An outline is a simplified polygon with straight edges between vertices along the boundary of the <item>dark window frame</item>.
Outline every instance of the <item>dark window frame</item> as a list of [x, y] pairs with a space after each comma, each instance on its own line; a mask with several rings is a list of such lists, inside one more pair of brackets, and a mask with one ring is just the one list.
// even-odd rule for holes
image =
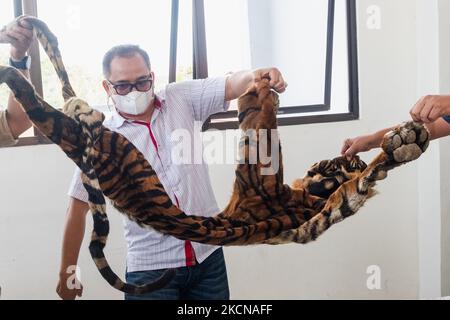
[[[43, 90], [42, 81], [40, 60], [39, 43], [35, 40], [32, 44], [28, 53], [32, 58], [32, 62], [30, 70], [30, 74], [31, 80], [38, 94], [43, 95]], [[12, 0], [14, 4], [14, 17], [17, 17], [23, 14], [37, 16], [37, 5], [36, 0]], [[51, 142], [36, 129], [34, 127], [34, 136], [28, 137], [21, 137], [18, 142], [14, 147], [18, 147], [51, 144]]]
[[[334, 20], [335, 0], [328, 0], [328, 22], [325, 82], [324, 103], [315, 105], [284, 107], [280, 108], [280, 115], [298, 114], [299, 116], [279, 118], [279, 126], [286, 126], [317, 123], [323, 123], [359, 120], [359, 102], [357, 42], [356, 0], [346, 0], [347, 4], [348, 59], [349, 63], [349, 109], [348, 113], [316, 115], [299, 115], [314, 112], [331, 110], [331, 94], [334, 30]], [[205, 22], [204, 0], [192, 0], [193, 12], [192, 20], [193, 26], [193, 79], [204, 79], [208, 77], [208, 67]], [[179, 0], [172, 0], [171, 20], [170, 51], [169, 82], [172, 83], [176, 81], [176, 73], [178, 41]], [[204, 124], [203, 130], [213, 129], [226, 130], [239, 128], [237, 117], [237, 111], [231, 111], [211, 116]], [[31, 80], [38, 93], [43, 97], [43, 92], [40, 54], [38, 41], [34, 41], [28, 54], [32, 57]], [[38, 0], [12, 0], [14, 4], [14, 17], [24, 14], [38, 16]], [[35, 129], [33, 137], [20, 138], [16, 147], [47, 144], [51, 143], [47, 138], [43, 136]], [[222, 122], [211, 122], [215, 119], [226, 120]]]
[[[329, 0], [328, 7], [328, 24], [327, 44], [325, 86], [325, 100], [324, 104], [304, 106], [284, 107], [280, 107], [279, 116], [291, 115], [295, 114], [299, 116], [287, 117], [279, 117], [278, 122], [279, 126], [287, 126], [318, 123], [324, 123], [359, 120], [359, 88], [358, 67], [357, 44], [357, 29], [356, 0], [346, 0], [347, 10], [347, 35], [349, 83], [349, 99], [348, 112], [344, 113], [316, 115], [300, 115], [304, 114], [331, 110], [331, 97], [332, 67], [333, 57], [335, 0]], [[214, 129], [218, 130], [239, 129], [239, 124], [237, 118], [237, 111], [229, 111], [211, 116], [204, 124], [203, 130]], [[211, 122], [214, 120], [219, 120], [222, 122]], [[193, 0], [202, 2], [204, 0]]]

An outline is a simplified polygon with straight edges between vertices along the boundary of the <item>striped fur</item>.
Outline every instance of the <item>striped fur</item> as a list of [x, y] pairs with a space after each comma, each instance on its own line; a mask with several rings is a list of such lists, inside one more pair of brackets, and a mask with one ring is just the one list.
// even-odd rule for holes
[[[239, 99], [239, 119], [243, 133], [240, 149], [245, 161], [236, 168], [236, 177], [230, 202], [224, 211], [211, 218], [189, 216], [174, 206], [154, 171], [141, 153], [121, 135], [102, 126], [104, 115], [92, 109], [83, 101], [75, 97], [57, 47], [57, 40], [40, 20], [26, 18], [32, 23], [61, 80], [66, 103], [63, 112], [55, 110], [36, 94], [33, 88], [14, 68], [0, 67], [0, 81], [7, 84], [24, 107], [35, 126], [65, 152], [83, 172], [83, 183], [89, 194], [89, 204], [94, 221], [90, 252], [103, 277], [115, 288], [131, 294], [141, 294], [164, 286], [174, 276], [174, 270], [169, 270], [158, 282], [139, 287], [123, 283], [110, 268], [103, 253], [109, 231], [104, 195], [109, 198], [118, 210], [143, 227], [150, 227], [179, 239], [217, 245], [280, 244], [290, 242], [305, 243], [314, 240], [332, 225], [352, 215], [374, 194], [373, 187], [376, 181], [385, 178], [388, 170], [407, 162], [417, 159], [428, 147], [429, 134], [424, 127], [414, 123], [405, 124], [386, 136], [383, 145], [383, 152], [367, 166], [358, 158], [348, 161], [342, 158], [320, 162], [312, 167], [304, 178], [295, 182], [292, 187], [284, 184], [281, 147], [277, 146], [271, 163], [264, 163], [258, 155], [256, 163], [250, 163], [251, 157], [262, 149], [270, 150], [278, 140], [276, 113], [279, 103], [277, 94], [270, 89], [268, 80], [264, 78]], [[262, 174], [262, 170], [269, 170], [276, 154], [279, 158], [279, 170], [275, 170], [270, 174]], [[254, 135], [244, 134], [249, 130], [254, 130]]]

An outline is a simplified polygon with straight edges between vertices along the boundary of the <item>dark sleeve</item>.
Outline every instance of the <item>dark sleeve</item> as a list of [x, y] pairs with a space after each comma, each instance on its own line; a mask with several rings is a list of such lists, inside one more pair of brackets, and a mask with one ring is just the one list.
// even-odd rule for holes
[[446, 121], [450, 124], [450, 116], [445, 116], [444, 119]]

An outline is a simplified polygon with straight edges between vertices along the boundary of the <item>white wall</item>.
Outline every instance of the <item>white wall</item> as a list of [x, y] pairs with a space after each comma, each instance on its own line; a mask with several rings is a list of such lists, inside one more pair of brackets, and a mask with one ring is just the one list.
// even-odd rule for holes
[[[441, 242], [442, 246], [441, 253], [441, 273], [442, 277], [441, 285], [442, 295], [446, 296], [450, 296], [450, 196], [450, 169], [448, 165], [450, 162], [450, 138], [440, 140], [440, 155], [441, 181], [440, 185], [441, 197], [441, 215], [442, 219], [441, 228]], [[440, 27], [440, 92], [447, 95], [450, 91], [450, 41], [447, 40], [450, 38], [450, 1], [439, 0]]]
[[[54, 145], [8, 149], [0, 149], [0, 200], [2, 204], [0, 211], [0, 287], [2, 287], [2, 299], [52, 299], [57, 298], [55, 291], [59, 268], [60, 249], [67, 203], [68, 199], [66, 195], [74, 166]], [[108, 298], [121, 298], [120, 294], [110, 288], [102, 279], [95, 267], [88, 253], [89, 233], [92, 229], [90, 218], [86, 236], [83, 246], [81, 262], [82, 276], [86, 283], [85, 298], [99, 299]], [[122, 222], [119, 214], [109, 209], [112, 229], [107, 251], [109, 260], [119, 274], [124, 274], [124, 263], [125, 245], [123, 237]]]
[[[440, 254], [441, 234], [440, 230], [441, 218], [440, 184], [435, 182], [439, 181], [440, 171], [440, 150], [438, 142], [432, 147], [418, 164], [418, 221], [419, 269], [420, 273], [419, 280], [420, 298], [432, 298], [440, 295], [441, 289], [441, 259]], [[438, 0], [425, 1], [416, 0], [417, 9], [416, 28], [417, 39], [416, 43], [417, 53], [417, 96], [421, 96], [438, 93], [440, 80], [439, 73], [440, 62], [439, 57], [439, 21]]]
[[[279, 247], [225, 248], [232, 299], [310, 299], [319, 298], [348, 299], [352, 298], [371, 299], [416, 298], [420, 297], [419, 212], [419, 197], [418, 162], [393, 171], [386, 181], [379, 183], [380, 195], [373, 199], [354, 217], [332, 228], [315, 243], [304, 246], [290, 245]], [[366, 133], [407, 120], [409, 108], [418, 98], [418, 63], [416, 29], [416, 3], [408, 0], [358, 0], [361, 120], [352, 122], [285, 127], [281, 129], [284, 152], [286, 181], [291, 181], [304, 174], [309, 165], [319, 160], [336, 156], [344, 139], [350, 136]], [[3, 299], [54, 299], [63, 224], [67, 201], [66, 193], [73, 166], [54, 146], [42, 146], [0, 150], [0, 283]], [[82, 248], [81, 267], [86, 299], [122, 299], [121, 295], [107, 285], [99, 275], [90, 259], [87, 248], [89, 233]], [[112, 230], [107, 250], [108, 258], [116, 271], [123, 275], [125, 250], [120, 216], [110, 209]], [[219, 204], [224, 207], [230, 194], [234, 167], [217, 165], [210, 168]], [[369, 291], [366, 286], [366, 268], [375, 264], [382, 269], [382, 290]], [[366, 28], [367, 6], [380, 5], [382, 16], [382, 29], [370, 30]], [[442, 270], [442, 277], [448, 285], [450, 269]], [[372, 152], [363, 156], [369, 161], [376, 153]], [[443, 172], [450, 178], [448, 170], [443, 164]], [[450, 155], [440, 152], [443, 158]], [[434, 144], [433, 148], [439, 148], [440, 144]]]

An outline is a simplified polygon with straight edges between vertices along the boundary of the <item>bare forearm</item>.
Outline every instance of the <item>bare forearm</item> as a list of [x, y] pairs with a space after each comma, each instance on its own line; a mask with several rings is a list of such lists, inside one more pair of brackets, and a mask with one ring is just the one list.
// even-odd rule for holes
[[71, 266], [77, 265], [79, 254], [85, 231], [85, 224], [86, 214], [83, 212], [74, 212], [69, 209], [64, 234], [62, 247], [61, 262], [60, 273], [62, 274], [67, 273], [67, 269]]
[[396, 128], [394, 127], [390, 128], [387, 128], [372, 134], [360, 136], [355, 138], [347, 139], [345, 140], [342, 148], [341, 153], [344, 156], [349, 160], [358, 154], [362, 152], [366, 152], [376, 148], [380, 148], [384, 137], [387, 133]]
[[[7, 116], [8, 124], [12, 133], [13, 137], [17, 139], [17, 138], [32, 126], [32, 125], [27, 115], [21, 105], [17, 102], [12, 93], [11, 93], [9, 98], [7, 110]], [[21, 70], [22, 74], [27, 78], [30, 79], [29, 71], [25, 70]]]
[[253, 71], [242, 71], [231, 74], [227, 80], [226, 91], [226, 101], [230, 101], [238, 98], [244, 94], [249, 88], [254, 81], [254, 75]]
[[446, 121], [442, 119], [438, 119], [438, 120], [432, 123], [426, 124], [426, 126], [431, 136], [431, 140], [435, 140], [450, 135], [450, 124], [446, 122]]
[[79, 253], [84, 235], [84, 225], [78, 224], [72, 221], [68, 221], [65, 232], [63, 240], [60, 271], [61, 274], [66, 273], [69, 267], [77, 265]]

